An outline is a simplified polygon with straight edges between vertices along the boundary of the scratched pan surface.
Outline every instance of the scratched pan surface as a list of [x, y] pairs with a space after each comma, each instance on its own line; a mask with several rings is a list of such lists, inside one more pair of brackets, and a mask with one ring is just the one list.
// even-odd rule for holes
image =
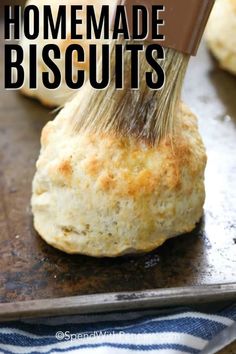
[[[197, 58], [191, 60], [184, 90], [185, 100], [200, 117], [199, 124], [208, 152], [208, 164], [206, 174], [206, 187], [207, 195], [204, 216], [201, 222], [193, 232], [168, 241], [153, 253], [137, 257], [130, 257], [115, 259], [95, 259], [78, 255], [70, 256], [54, 249], [41, 240], [32, 227], [32, 216], [30, 212], [31, 181], [35, 170], [35, 162], [38, 156], [40, 132], [45, 123], [54, 116], [36, 101], [25, 98], [16, 92], [4, 90], [1, 83], [0, 108], [0, 301], [0, 318], [5, 319], [12, 312], [16, 311], [11, 305], [18, 301], [24, 301], [20, 308], [27, 312], [27, 308], [36, 306], [41, 312], [39, 300], [29, 306], [28, 300], [52, 299], [65, 297], [61, 306], [61, 312], [64, 304], [68, 306], [67, 298], [76, 295], [103, 294], [107, 293], [105, 297], [86, 297], [88, 304], [99, 306], [110, 299], [121, 299], [119, 292], [136, 292], [154, 289], [155, 298], [159, 298], [161, 291], [170, 289], [176, 304], [176, 296], [180, 294], [182, 287], [187, 287], [190, 293], [205, 297], [202, 289], [207, 285], [231, 283], [232, 297], [236, 294], [236, 251], [236, 78], [220, 70], [203, 45]], [[209, 289], [207, 297], [215, 295]], [[3, 58], [3, 46], [1, 42], [1, 58]], [[224, 296], [224, 287], [219, 287], [220, 291]], [[3, 82], [3, 70], [1, 65], [1, 79]], [[52, 307], [56, 304], [52, 302], [51, 309], [54, 314]], [[144, 302], [149, 300], [144, 296]]]

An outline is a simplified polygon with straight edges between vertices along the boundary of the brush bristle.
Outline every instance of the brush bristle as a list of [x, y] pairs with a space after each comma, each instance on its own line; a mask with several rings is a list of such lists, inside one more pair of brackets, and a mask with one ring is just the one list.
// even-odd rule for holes
[[[147, 62], [144, 53], [140, 54], [139, 67], [140, 87], [137, 91], [130, 88], [130, 53], [124, 49], [123, 53], [124, 61], [124, 88], [121, 90], [117, 90], [115, 84], [115, 41], [110, 53], [111, 61], [111, 77], [109, 87], [104, 90], [94, 90], [88, 82], [79, 93], [75, 109], [72, 113], [71, 122], [71, 127], [75, 132], [82, 131], [87, 131], [93, 133], [109, 133], [126, 136], [134, 136], [135, 138], [144, 140], [151, 144], [158, 143], [163, 137], [174, 134], [174, 117], [176, 107], [179, 101], [183, 82], [189, 58], [189, 56], [178, 52], [172, 49], [165, 49], [165, 60], [158, 60], [165, 73], [165, 83], [162, 89], [158, 90], [149, 89], [146, 83], [145, 76], [146, 72], [150, 72], [150, 66]], [[102, 72], [102, 68], [98, 67], [98, 72]], [[153, 76], [157, 75], [154, 71]]]

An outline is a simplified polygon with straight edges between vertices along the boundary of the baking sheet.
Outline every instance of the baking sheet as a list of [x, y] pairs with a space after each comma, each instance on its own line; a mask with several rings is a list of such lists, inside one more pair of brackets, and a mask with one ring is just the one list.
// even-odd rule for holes
[[[36, 101], [25, 98], [17, 92], [4, 90], [1, 82], [0, 111], [0, 320], [20, 317], [117, 309], [177, 304], [223, 298], [228, 299], [236, 298], [236, 78], [220, 70], [202, 44], [198, 57], [191, 60], [185, 84], [184, 93], [185, 100], [199, 117], [200, 128], [208, 150], [208, 164], [206, 174], [206, 186], [207, 196], [204, 215], [201, 222], [193, 232], [168, 241], [153, 253], [137, 257], [126, 257], [115, 259], [97, 259], [76, 255], [67, 255], [50, 247], [37, 235], [32, 226], [32, 216], [30, 210], [31, 182], [39, 149], [40, 132], [46, 121], [53, 118], [53, 114]], [[3, 60], [3, 43], [1, 43], [0, 60]], [[3, 65], [1, 65], [0, 79], [3, 83]]]

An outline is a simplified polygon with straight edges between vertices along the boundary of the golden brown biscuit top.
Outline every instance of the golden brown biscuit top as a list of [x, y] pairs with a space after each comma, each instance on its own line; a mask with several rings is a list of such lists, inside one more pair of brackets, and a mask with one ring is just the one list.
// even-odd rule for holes
[[[67, 185], [78, 183], [83, 176], [92, 179], [96, 188], [103, 191], [115, 194], [121, 197], [135, 197], [139, 195], [147, 195], [153, 193], [158, 193], [158, 190], [171, 189], [178, 190], [181, 186], [182, 175], [186, 166], [193, 179], [205, 163], [207, 159], [201, 159], [202, 163], [197, 162], [199, 157], [205, 156], [204, 148], [201, 139], [198, 134], [194, 134], [197, 130], [197, 124], [196, 119], [188, 109], [181, 103], [177, 121], [175, 137], [163, 139], [158, 146], [150, 146], [144, 142], [137, 141], [132, 138], [83, 134], [73, 135], [65, 134], [66, 121], [51, 122], [47, 124], [42, 133], [42, 145], [43, 149], [50, 149], [50, 156], [53, 156], [51, 149], [53, 148], [54, 152], [54, 162], [45, 160], [46, 153], [43, 160], [39, 159], [39, 164], [46, 164], [50, 162], [50, 172], [53, 176], [54, 182], [63, 183]], [[59, 160], [57, 156], [61, 156]]]

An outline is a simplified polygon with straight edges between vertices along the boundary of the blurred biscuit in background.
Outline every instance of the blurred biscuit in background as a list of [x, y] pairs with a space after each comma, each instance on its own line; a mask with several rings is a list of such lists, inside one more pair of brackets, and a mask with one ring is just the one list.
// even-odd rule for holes
[[[25, 73], [25, 82], [21, 90], [25, 95], [39, 99], [44, 105], [51, 107], [62, 106], [71, 97], [74, 92], [74, 90], [68, 87], [65, 81], [65, 51], [70, 44], [79, 44], [83, 47], [85, 55], [85, 62], [78, 62], [77, 53], [74, 54], [72, 67], [76, 79], [78, 69], [83, 70], [88, 73], [89, 69], [89, 44], [97, 44], [98, 51], [98, 55], [101, 48], [98, 44], [104, 41], [93, 39], [89, 41], [85, 39], [81, 40], [71, 40], [70, 32], [67, 33], [67, 39], [54, 39], [50, 38], [46, 41], [43, 37], [43, 16], [40, 16], [40, 36], [35, 40], [29, 40], [24, 37], [21, 42], [24, 52], [24, 60], [23, 65]], [[50, 72], [50, 70], [44, 63], [42, 59], [42, 53], [43, 47], [47, 44], [55, 44], [60, 48], [61, 54], [61, 58], [55, 60], [55, 62], [61, 72], [62, 82], [58, 89], [48, 89], [43, 85], [42, 78], [42, 71]], [[70, 7], [73, 5], [83, 5], [83, 10], [79, 12], [79, 18], [82, 18], [83, 22], [82, 24], [77, 25], [77, 30], [79, 34], [85, 34], [86, 13], [85, 6], [87, 5], [91, 5], [91, 1], [83, 0], [79, 2], [75, 0], [60, 1], [56, 0], [46, 1], [48, 0], [28, 0], [25, 5], [35, 5], [39, 8], [40, 14], [42, 14], [44, 5], [50, 5], [55, 22], [58, 11], [59, 5], [66, 5], [66, 12], [67, 16], [66, 20], [67, 32], [70, 28], [71, 19], [70, 14]], [[37, 89], [29, 89], [29, 44], [37, 44], [38, 57], [37, 64], [38, 70], [37, 74], [38, 78], [38, 82]], [[96, 14], [99, 14], [102, 5], [108, 5], [112, 4], [112, 0], [94, 0], [93, 3]]]
[[206, 33], [205, 37], [209, 48], [219, 63], [222, 68], [236, 75], [236, 0], [216, 0], [215, 4], [206, 29]]

